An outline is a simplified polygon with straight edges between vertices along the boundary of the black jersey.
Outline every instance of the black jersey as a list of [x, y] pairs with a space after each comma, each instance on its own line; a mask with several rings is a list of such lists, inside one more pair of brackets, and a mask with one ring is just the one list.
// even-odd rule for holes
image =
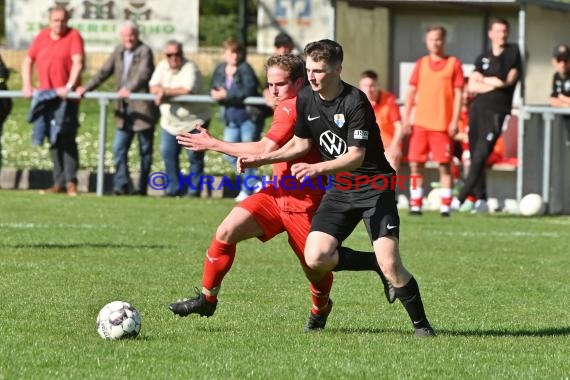
[[[518, 78], [520, 78], [522, 65], [520, 53], [517, 44], [506, 44], [504, 50], [497, 56], [493, 55], [492, 49], [480, 55], [475, 62], [475, 71], [480, 72], [485, 77], [497, 77], [503, 81], [506, 81], [509, 71], [514, 68], [518, 70]], [[474, 102], [483, 108], [487, 108], [500, 113], [510, 113], [512, 105], [513, 96], [516, 85], [516, 83], [511, 86], [497, 89], [476, 96]]]
[[[355, 188], [355, 176], [367, 176], [371, 178], [382, 175], [389, 179], [394, 173], [385, 156], [382, 142], [373, 109], [365, 94], [355, 87], [343, 82], [343, 89], [340, 95], [331, 101], [325, 101], [309, 87], [303, 88], [299, 93], [297, 99], [297, 119], [295, 131], [296, 136], [307, 139], [312, 138], [317, 145], [324, 161], [332, 160], [346, 153], [349, 147], [365, 147], [366, 151], [363, 163], [360, 167], [344, 175], [340, 182], [338, 176], [333, 176], [332, 188], [341, 188], [349, 192], [362, 192], [370, 190], [379, 191], [379, 182], [375, 188], [369, 184]], [[386, 190], [391, 189], [388, 185]]]
[[565, 96], [570, 96], [570, 73], [568, 73], [564, 76], [560, 75], [560, 73], [556, 72], [553, 77], [551, 97], [557, 97], [561, 94]]

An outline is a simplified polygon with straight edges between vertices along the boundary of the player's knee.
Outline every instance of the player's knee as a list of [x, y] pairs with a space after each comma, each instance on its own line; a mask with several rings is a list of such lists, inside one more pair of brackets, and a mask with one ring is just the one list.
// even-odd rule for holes
[[317, 252], [305, 251], [305, 260], [308, 268], [314, 271], [320, 272], [321, 271], [328, 270], [327, 265], [326, 253], [321, 252]]
[[216, 233], [216, 238], [217, 240], [228, 244], [232, 244], [235, 243], [235, 229], [231, 224], [223, 222], [223, 223], [218, 226]]

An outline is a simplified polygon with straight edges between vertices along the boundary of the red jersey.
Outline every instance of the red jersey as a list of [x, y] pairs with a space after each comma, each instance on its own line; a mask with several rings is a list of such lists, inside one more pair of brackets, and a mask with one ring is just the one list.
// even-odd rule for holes
[[[326, 186], [325, 178], [317, 179], [312, 179], [310, 184], [304, 181], [300, 183], [291, 175], [291, 166], [296, 163], [300, 162], [309, 163], [316, 163], [321, 161], [321, 156], [316, 146], [313, 145], [311, 151], [306, 155], [293, 161], [277, 163], [273, 164], [273, 174], [277, 179], [278, 183], [276, 187], [277, 201], [282, 210], [292, 212], [303, 212], [316, 210], [324, 193], [324, 189]], [[286, 144], [294, 135], [296, 121], [297, 117], [296, 106], [296, 97], [281, 102], [275, 109], [271, 126], [265, 137], [273, 141], [280, 147]], [[284, 181], [280, 180], [285, 177]]]
[[50, 30], [47, 28], [40, 31], [40, 32], [33, 41], [27, 53], [35, 64], [38, 78], [38, 88], [42, 90], [48, 89], [52, 89], [65, 86], [69, 79], [72, 63], [72, 55], [84, 55], [84, 46], [83, 41], [79, 33], [76, 29], [70, 28], [65, 35], [54, 41], [50, 36]]
[[396, 97], [388, 91], [379, 91], [378, 93], [377, 100], [373, 107], [377, 123], [381, 132], [381, 137], [385, 150], [389, 147], [393, 139], [395, 127], [394, 126], [394, 122], [401, 120], [400, 111]]

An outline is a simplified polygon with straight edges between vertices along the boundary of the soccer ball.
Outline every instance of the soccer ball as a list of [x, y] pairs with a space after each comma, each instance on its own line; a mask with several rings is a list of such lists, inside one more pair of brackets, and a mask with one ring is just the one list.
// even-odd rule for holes
[[524, 196], [521, 200], [519, 206], [520, 213], [525, 216], [535, 216], [540, 215], [544, 213], [544, 204], [543, 200], [541, 196], [537, 194], [532, 193]]
[[114, 301], [104, 306], [100, 311], [98, 315], [96, 325], [98, 333], [103, 339], [110, 340], [133, 338], [139, 335], [141, 327], [141, 317], [139, 311], [129, 303], [121, 301]]

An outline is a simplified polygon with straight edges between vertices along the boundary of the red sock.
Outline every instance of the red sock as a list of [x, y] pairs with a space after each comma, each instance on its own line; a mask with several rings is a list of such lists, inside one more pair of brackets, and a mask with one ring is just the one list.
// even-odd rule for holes
[[327, 312], [327, 307], [329, 303], [329, 296], [333, 281], [333, 276], [332, 272], [328, 272], [319, 282], [315, 283], [310, 282], [310, 288], [312, 299], [313, 307], [312, 305], [311, 312], [313, 314], [320, 314]]
[[[227, 244], [219, 241], [214, 237], [206, 253], [206, 257], [204, 263], [204, 267], [202, 284], [205, 289], [212, 289], [219, 287], [225, 275], [227, 274], [231, 267], [235, 256], [236, 248], [236, 244]], [[218, 298], [214, 295], [210, 296], [206, 296], [206, 301], [213, 302]]]
[[474, 202], [478, 199], [476, 197], [472, 195], [468, 195], [466, 199], [467, 200], [472, 201], [470, 202], [476, 203]]

